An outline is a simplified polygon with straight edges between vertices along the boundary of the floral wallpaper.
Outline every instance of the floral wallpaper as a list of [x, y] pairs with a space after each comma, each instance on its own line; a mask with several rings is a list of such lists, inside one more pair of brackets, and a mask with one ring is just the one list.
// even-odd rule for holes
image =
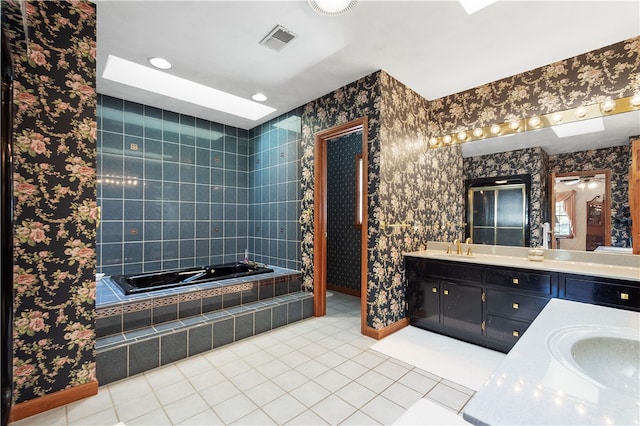
[[476, 127], [487, 127], [494, 123], [504, 123], [511, 119], [518, 119], [566, 110], [599, 102], [609, 97], [616, 98], [630, 96], [640, 89], [640, 36], [581, 55], [560, 61], [526, 72], [432, 101], [429, 106], [430, 118], [428, 129], [430, 136], [454, 133], [461, 130], [470, 130]]
[[58, 2], [39, 1], [27, 3], [26, 9], [29, 28], [28, 52], [15, 58], [14, 102], [16, 110], [14, 136], [14, 194], [15, 198], [14, 277], [15, 298], [14, 359], [15, 402], [22, 402], [70, 387], [95, 381], [95, 350], [94, 346], [96, 199], [95, 161], [96, 157], [96, 96], [95, 87], [96, 25], [94, 4], [83, 1]]
[[313, 150], [315, 133], [366, 115], [369, 123], [368, 135], [369, 151], [368, 211], [367, 308], [367, 326], [378, 330], [406, 317], [406, 309], [402, 252], [422, 249], [429, 239], [451, 240], [464, 230], [460, 220], [463, 214], [463, 198], [462, 158], [459, 146], [427, 151], [425, 130], [427, 125], [427, 101], [383, 71], [379, 71], [305, 105], [302, 121], [303, 131], [302, 186], [303, 194], [301, 222], [303, 226], [302, 250], [304, 287], [309, 291], [313, 289]]
[[576, 171], [585, 171], [601, 169], [611, 169], [611, 245], [615, 247], [631, 247], [631, 219], [629, 205], [629, 170], [631, 166], [631, 145], [615, 147], [556, 155], [549, 158], [550, 172], [565, 173]]
[[[368, 129], [366, 129], [368, 141], [368, 157], [369, 165], [367, 186], [369, 226], [367, 233], [370, 251], [372, 252], [377, 224], [379, 173], [379, 111], [380, 93], [379, 76], [380, 72], [376, 72], [338, 89], [331, 93], [306, 104], [303, 109], [302, 120], [302, 150], [301, 163], [302, 175], [301, 180], [302, 196], [300, 221], [302, 234], [301, 251], [303, 282], [303, 288], [308, 291], [313, 291], [313, 282], [314, 204], [314, 146], [316, 133], [364, 116], [368, 116]], [[368, 269], [371, 273], [371, 261], [368, 260]]]
[[540, 147], [473, 157], [464, 158], [464, 179], [472, 179], [526, 174], [531, 176], [530, 203], [529, 207], [530, 247], [542, 246], [542, 224], [547, 220], [548, 214], [547, 210], [548, 202], [548, 155]]

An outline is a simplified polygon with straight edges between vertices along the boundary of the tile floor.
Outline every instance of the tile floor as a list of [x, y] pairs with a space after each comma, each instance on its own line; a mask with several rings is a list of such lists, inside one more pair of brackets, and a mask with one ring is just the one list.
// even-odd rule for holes
[[[333, 293], [327, 300], [327, 316], [320, 318], [311, 318], [117, 382], [100, 387], [98, 395], [16, 422], [11, 426], [50, 425], [200, 425], [223, 424], [254, 425], [281, 424], [301, 425], [348, 424], [391, 424], [402, 417], [406, 419], [410, 408], [415, 405], [434, 407], [452, 414], [462, 422], [459, 414], [475, 391], [371, 349], [376, 340], [360, 335], [360, 300], [354, 297]], [[431, 417], [422, 415], [423, 424], [428, 424]], [[435, 414], [430, 421], [438, 422]]]

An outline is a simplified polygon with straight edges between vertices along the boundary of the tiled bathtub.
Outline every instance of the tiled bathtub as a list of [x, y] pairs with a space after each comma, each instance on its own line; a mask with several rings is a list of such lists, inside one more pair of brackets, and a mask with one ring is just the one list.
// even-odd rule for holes
[[313, 294], [301, 290], [301, 272], [272, 266], [272, 273], [200, 284], [127, 296], [107, 276], [98, 285], [96, 322], [97, 344], [97, 377], [100, 384], [108, 383], [270, 330], [309, 317], [313, 314]]

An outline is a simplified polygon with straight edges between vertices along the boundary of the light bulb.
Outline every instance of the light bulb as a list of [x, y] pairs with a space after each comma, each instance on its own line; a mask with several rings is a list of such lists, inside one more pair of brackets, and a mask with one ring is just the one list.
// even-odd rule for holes
[[467, 136], [467, 135], [466, 131], [459, 131], [457, 135], [458, 140], [462, 141], [466, 140]]
[[500, 133], [500, 126], [497, 124], [493, 124], [490, 128], [490, 132], [494, 135], [496, 135]]
[[481, 129], [483, 128], [478, 127], [473, 130], [473, 135], [478, 138], [482, 137], [484, 133], [485, 132]]
[[519, 129], [520, 125], [519, 120], [514, 120], [516, 119], [509, 121], [509, 126], [511, 130], [515, 131]]
[[443, 142], [446, 144], [450, 144], [452, 141], [452, 137], [450, 135], [446, 135], [445, 137], [444, 135]]
[[609, 98], [602, 102], [602, 103], [600, 107], [601, 109], [604, 113], [608, 113], [614, 110], [616, 106], [616, 102]]
[[438, 143], [438, 139], [435, 137], [431, 137], [429, 140], [429, 144], [432, 146], [436, 146]]
[[552, 115], [552, 119], [555, 124], [558, 124], [562, 122], [563, 120], [563, 115], [560, 113], [555, 113]]
[[636, 93], [630, 100], [630, 104], [634, 107], [639, 107], [640, 105], [640, 93]]
[[530, 118], [528, 122], [529, 126], [532, 127], [536, 128], [536, 127], [540, 126], [541, 122], [541, 121], [540, 117], [536, 116], [534, 116]]
[[585, 118], [587, 115], [587, 109], [584, 107], [582, 106], [576, 109], [576, 117], [580, 119]]

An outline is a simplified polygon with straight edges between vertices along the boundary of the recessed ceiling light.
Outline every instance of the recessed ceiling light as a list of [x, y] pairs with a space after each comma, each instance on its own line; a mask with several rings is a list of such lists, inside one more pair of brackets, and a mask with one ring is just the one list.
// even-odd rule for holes
[[263, 102], [267, 100], [267, 96], [262, 93], [256, 93], [252, 95], [252, 99], [259, 102]]
[[159, 57], [153, 57], [149, 59], [149, 63], [155, 67], [163, 70], [170, 69], [172, 66], [170, 62], [163, 58]]
[[256, 121], [275, 111], [277, 109], [246, 99], [173, 75], [114, 56], [109, 54], [103, 74], [103, 78], [123, 84], [208, 108]]

